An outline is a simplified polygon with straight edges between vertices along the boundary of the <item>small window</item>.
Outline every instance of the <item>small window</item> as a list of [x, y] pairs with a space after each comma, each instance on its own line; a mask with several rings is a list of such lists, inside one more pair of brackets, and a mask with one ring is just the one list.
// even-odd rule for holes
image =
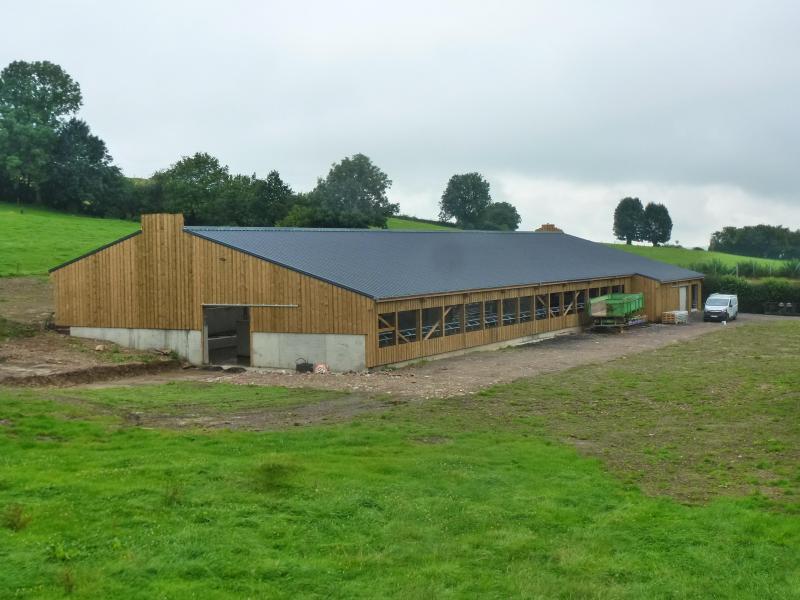
[[585, 311], [586, 297], [586, 290], [579, 290], [576, 295], [576, 307], [578, 313], [582, 313]]
[[424, 340], [437, 338], [443, 336], [443, 311], [442, 307], [434, 307], [432, 308], [427, 308], [422, 310], [422, 339]]
[[548, 318], [548, 295], [535, 295], [535, 316], [536, 320], [543, 320]]
[[378, 343], [379, 347], [384, 347], [396, 345], [396, 319], [395, 321], [396, 313], [390, 313], [378, 314]]
[[600, 296], [600, 289], [599, 287], [589, 288], [589, 297], [591, 298], [595, 298]]
[[575, 301], [575, 292], [569, 291], [571, 292], [564, 292], [563, 297], [563, 312], [565, 316], [576, 312]]
[[481, 303], [470, 303], [465, 305], [465, 331], [469, 332], [482, 329], [482, 308]]
[[503, 325], [510, 325], [518, 323], [518, 298], [511, 299], [503, 299], [503, 317], [502, 321]]
[[520, 306], [519, 309], [519, 318], [520, 322], [528, 322], [533, 319], [532, 308], [532, 297], [526, 296], [519, 299]]
[[605, 286], [600, 288], [600, 296], [608, 295], [609, 293], [609, 287]]
[[560, 316], [561, 312], [561, 293], [550, 293], [550, 317], [556, 317]]
[[612, 286], [611, 291], [613, 293], [624, 293], [624, 285], [614, 285], [616, 286]]
[[484, 320], [485, 328], [493, 328], [499, 326], [498, 307], [498, 300], [493, 300], [484, 302]]
[[409, 343], [417, 341], [418, 317], [418, 310], [411, 310], [409, 311], [402, 311], [397, 313], [397, 321], [398, 325], [397, 334], [398, 342], [401, 344]]
[[454, 335], [462, 333], [463, 313], [464, 305], [451, 305], [444, 308], [445, 320], [444, 330], [446, 336]]
[[698, 284], [692, 284], [691, 289], [691, 308], [695, 311], [698, 307]]

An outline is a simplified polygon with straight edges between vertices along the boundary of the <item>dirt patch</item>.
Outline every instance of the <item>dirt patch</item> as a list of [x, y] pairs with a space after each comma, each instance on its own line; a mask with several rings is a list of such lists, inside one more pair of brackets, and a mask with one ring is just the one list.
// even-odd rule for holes
[[51, 283], [47, 278], [39, 277], [0, 277], [0, 315], [10, 320], [22, 323], [41, 325], [51, 318], [54, 311], [53, 292]]
[[0, 343], [0, 384], [15, 385], [67, 385], [117, 377], [147, 373], [151, 370], [134, 367], [126, 371], [125, 367], [140, 363], [162, 363], [161, 371], [165, 364], [174, 369], [178, 363], [159, 354], [126, 349], [102, 341], [73, 338], [50, 331], [42, 331], [30, 337], [16, 338]]
[[99, 381], [106, 381], [121, 378], [165, 371], [172, 371], [180, 366], [180, 362], [175, 360], [162, 360], [144, 363], [140, 362], [109, 365], [101, 365], [44, 375], [8, 376], [0, 380], [0, 384], [19, 387], [64, 386], [76, 385]]

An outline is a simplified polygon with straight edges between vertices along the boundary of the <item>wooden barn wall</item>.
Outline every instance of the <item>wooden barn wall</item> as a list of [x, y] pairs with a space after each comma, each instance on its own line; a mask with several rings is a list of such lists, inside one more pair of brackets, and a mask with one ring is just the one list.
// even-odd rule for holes
[[374, 303], [371, 299], [239, 252], [182, 231], [183, 221], [181, 215], [143, 215], [142, 233], [68, 265], [52, 273], [55, 291], [56, 324], [66, 326], [179, 329], [202, 330], [202, 304], [297, 304], [298, 308], [277, 308], [255, 307], [251, 308], [251, 330], [268, 332], [370, 334]]
[[455, 351], [542, 333], [579, 326], [588, 322], [588, 306], [584, 312], [538, 320], [534, 318], [530, 321], [467, 332], [382, 347], [378, 347], [377, 332], [379, 328], [378, 315], [411, 310], [421, 311], [417, 318], [421, 318], [422, 309], [497, 300], [502, 314], [502, 300], [530, 296], [558, 293], [584, 291], [588, 303], [588, 289], [598, 287], [624, 285], [627, 292], [630, 288], [631, 278], [627, 277], [583, 282], [574, 282], [561, 284], [478, 291], [473, 292], [377, 302], [374, 320], [371, 326], [376, 334], [372, 343], [367, 346], [367, 366], [376, 366], [417, 359], [437, 354]]
[[640, 276], [633, 276], [631, 284], [631, 292], [643, 292], [645, 296], [645, 308], [648, 319], [653, 322], [661, 322], [663, 312], [667, 311], [678, 310], [680, 306], [679, 287], [687, 285], [687, 308], [691, 309], [691, 286], [695, 283], [698, 287], [698, 309], [702, 308], [700, 304], [702, 296], [702, 279], [694, 279], [664, 283]]

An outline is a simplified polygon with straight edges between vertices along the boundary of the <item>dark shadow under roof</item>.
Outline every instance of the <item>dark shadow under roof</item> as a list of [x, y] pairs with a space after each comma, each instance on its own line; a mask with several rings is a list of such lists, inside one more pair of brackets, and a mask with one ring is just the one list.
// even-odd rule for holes
[[563, 233], [508, 232], [463, 232], [208, 227], [184, 227], [187, 232], [376, 299], [384, 299], [480, 289], [626, 276], [638, 274], [661, 282], [702, 278], [701, 273], [649, 259]]

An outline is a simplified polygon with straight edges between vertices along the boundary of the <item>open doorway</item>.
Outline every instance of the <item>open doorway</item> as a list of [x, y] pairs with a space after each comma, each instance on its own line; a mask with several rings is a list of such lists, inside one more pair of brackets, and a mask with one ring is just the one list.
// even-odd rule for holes
[[203, 310], [204, 324], [204, 338], [205, 342], [204, 353], [205, 362], [217, 365], [250, 365], [250, 324], [248, 307], [214, 306], [204, 306]]

